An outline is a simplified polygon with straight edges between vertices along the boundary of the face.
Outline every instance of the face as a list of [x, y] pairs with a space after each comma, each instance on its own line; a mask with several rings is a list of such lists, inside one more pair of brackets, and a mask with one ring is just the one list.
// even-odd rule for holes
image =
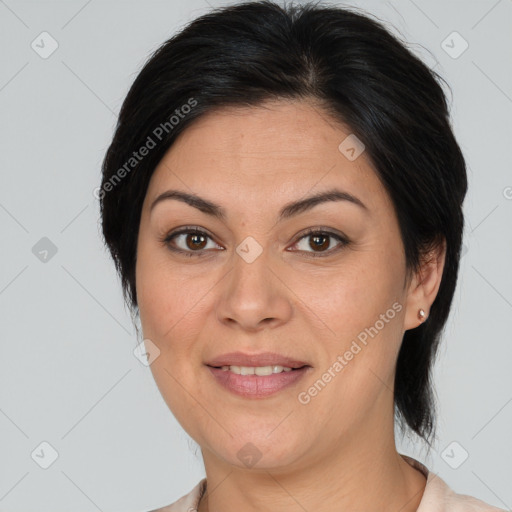
[[[339, 145], [352, 133], [311, 102], [269, 102], [263, 107], [225, 109], [201, 117], [181, 134], [153, 173], [143, 205], [137, 248], [136, 285], [141, 324], [147, 348], [157, 346], [161, 353], [150, 366], [162, 396], [181, 425], [201, 447], [205, 456], [242, 468], [251, 457], [265, 468], [299, 467], [338, 451], [361, 445], [365, 438], [380, 444], [391, 433], [381, 425], [392, 425], [394, 368], [404, 330], [413, 326], [406, 315], [408, 296], [404, 250], [392, 204], [364, 151], [358, 157], [349, 140], [339, 150]], [[237, 375], [235, 366], [272, 366], [279, 364], [304, 367], [270, 375]], [[177, 197], [155, 200], [168, 190], [192, 195], [215, 205], [197, 202], [195, 206]], [[339, 196], [291, 208], [291, 204], [334, 190]], [[240, 351], [246, 360], [221, 356]], [[269, 351], [276, 359], [254, 358]]]

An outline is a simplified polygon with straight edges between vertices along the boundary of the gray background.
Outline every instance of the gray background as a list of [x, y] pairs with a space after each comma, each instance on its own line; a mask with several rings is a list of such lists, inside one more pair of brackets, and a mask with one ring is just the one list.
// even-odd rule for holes
[[[210, 10], [206, 0], [168, 1], [0, 1], [0, 144], [0, 221], [2, 240], [0, 275], [1, 348], [0, 367], [0, 511], [140, 511], [167, 504], [191, 489], [204, 474], [198, 447], [180, 427], [161, 398], [148, 368], [132, 354], [137, 341], [113, 266], [101, 243], [98, 205], [92, 191], [100, 184], [100, 165], [111, 138], [121, 103], [138, 71], [150, 53], [193, 18]], [[512, 386], [510, 321], [512, 317], [512, 175], [511, 171], [512, 61], [512, 0], [352, 2], [394, 25], [416, 53], [445, 77], [453, 90], [452, 112], [454, 129], [468, 162], [470, 188], [465, 205], [467, 223], [459, 284], [435, 374], [439, 404], [439, 441], [429, 458], [416, 442], [402, 443], [400, 451], [418, 457], [458, 492], [473, 495], [500, 507], [512, 509], [511, 464]], [[44, 59], [31, 46], [33, 41], [48, 52], [52, 44], [45, 31], [60, 45], [52, 55]], [[51, 449], [40, 443], [48, 442], [59, 456], [46, 470], [40, 465], [51, 462]], [[459, 56], [463, 41], [449, 35], [456, 30], [470, 46]], [[213, 7], [236, 2], [209, 1]], [[58, 251], [53, 254], [48, 242], [47, 237]]]

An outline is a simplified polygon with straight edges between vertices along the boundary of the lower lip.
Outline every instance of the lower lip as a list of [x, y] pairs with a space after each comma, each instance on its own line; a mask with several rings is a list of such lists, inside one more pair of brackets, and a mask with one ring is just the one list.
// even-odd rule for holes
[[221, 385], [228, 390], [237, 395], [248, 398], [263, 398], [274, 394], [296, 383], [303, 378], [306, 372], [311, 368], [307, 366], [291, 371], [271, 374], [266, 376], [250, 375], [245, 376], [234, 373], [230, 371], [208, 366], [208, 368], [212, 374]]

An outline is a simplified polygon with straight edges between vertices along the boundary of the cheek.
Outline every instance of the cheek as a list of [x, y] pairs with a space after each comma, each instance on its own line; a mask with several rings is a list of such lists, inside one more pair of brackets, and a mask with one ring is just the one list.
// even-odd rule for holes
[[159, 348], [160, 354], [152, 363], [150, 367], [154, 379], [163, 399], [185, 430], [193, 432], [199, 411], [193, 410], [199, 404], [194, 398], [200, 398], [195, 382], [197, 372], [201, 359], [197, 342], [201, 335], [203, 309], [201, 299], [206, 293], [201, 291], [205, 282], [191, 278], [155, 251], [150, 252], [141, 250], [137, 263], [137, 295], [139, 303], [140, 316], [144, 338], [149, 339]]
[[139, 246], [136, 267], [136, 288], [142, 326], [146, 337], [153, 337], [160, 343], [173, 338], [183, 327], [191, 322], [201, 309], [200, 300], [204, 282], [190, 275], [184, 265], [180, 265], [172, 261], [165, 250], [143, 239]]
[[[323, 323], [323, 329], [327, 334], [324, 339], [334, 347], [339, 346], [378, 323], [377, 330], [396, 333], [399, 331], [394, 329], [399, 310], [403, 309], [401, 290], [401, 276], [398, 262], [390, 257], [384, 259], [376, 252], [368, 251], [350, 254], [338, 269], [326, 268], [313, 273], [303, 272], [292, 280], [294, 291], [307, 307], [303, 309], [303, 314], [311, 318], [318, 317]], [[383, 314], [384, 318], [380, 321]]]
[[321, 319], [322, 329], [315, 350], [321, 357], [321, 362], [314, 379], [326, 373], [325, 379], [334, 384], [328, 384], [332, 400], [337, 393], [343, 395], [345, 403], [351, 403], [351, 409], [365, 407], [384, 386], [392, 386], [395, 363], [401, 343], [404, 307], [401, 286], [400, 260], [390, 255], [386, 258], [376, 252], [367, 251], [353, 256], [338, 273], [317, 274], [313, 279], [303, 277], [299, 283], [296, 279], [294, 289], [299, 297], [303, 298], [305, 305], [302, 314], [308, 317], [311, 325]]
[[209, 310], [212, 294], [212, 286], [216, 281], [212, 273], [205, 272], [200, 263], [192, 263], [180, 262], [171, 258], [167, 250], [154, 242], [142, 239], [138, 251], [136, 266], [136, 277], [137, 297], [144, 336], [151, 339], [163, 351], [168, 352], [172, 349], [172, 359], [166, 354], [166, 358], [173, 361], [173, 365], [179, 362], [190, 363], [190, 355], [199, 349], [196, 342], [201, 336], [201, 331]]

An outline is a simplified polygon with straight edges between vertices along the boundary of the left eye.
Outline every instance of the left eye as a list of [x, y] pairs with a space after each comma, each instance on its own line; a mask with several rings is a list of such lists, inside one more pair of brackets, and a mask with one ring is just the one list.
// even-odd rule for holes
[[[349, 242], [341, 236], [335, 233], [324, 231], [310, 231], [301, 237], [293, 246], [297, 246], [299, 250], [306, 252], [321, 253], [332, 252], [331, 242], [333, 238], [339, 242], [338, 247], [346, 245]], [[313, 256], [322, 255], [324, 254], [313, 254]], [[308, 248], [313, 250], [308, 252]]]

